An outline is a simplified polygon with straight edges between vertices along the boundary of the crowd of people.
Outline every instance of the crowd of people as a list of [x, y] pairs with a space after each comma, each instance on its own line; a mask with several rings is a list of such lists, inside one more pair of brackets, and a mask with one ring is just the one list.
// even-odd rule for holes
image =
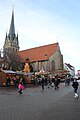
[[[32, 82], [35, 86], [37, 84], [42, 86], [42, 90], [46, 89], [45, 88], [45, 84], [48, 88], [53, 87], [56, 89], [54, 90], [58, 90], [60, 82], [61, 82], [61, 79], [58, 75], [57, 73], [55, 76], [46, 76], [42, 75], [39, 77], [34, 75], [34, 77], [32, 77], [32, 81], [34, 82]], [[24, 89], [26, 85], [25, 78], [23, 76], [21, 77], [15, 75], [11, 76], [8, 75], [6, 81], [6, 86], [7, 88], [10, 84], [12, 80], [13, 82], [14, 87], [15, 87], [19, 89], [19, 93], [22, 94], [22, 90]], [[78, 98], [79, 96], [77, 92], [78, 90], [79, 84], [75, 78], [73, 79], [68, 76], [66, 76], [65, 81], [65, 85], [70, 85], [70, 82], [72, 82], [72, 86], [74, 89], [74, 98]]]
[[[42, 75], [39, 77], [34, 75], [31, 79], [32, 82], [30, 82], [34, 85], [37, 85], [35, 84], [40, 85], [41, 85], [43, 90], [44, 90], [44, 86], [47, 85], [48, 88], [55, 86], [55, 90], [57, 90], [59, 87], [60, 79], [58, 75], [55, 75], [55, 77], [53, 76], [54, 77], [50, 76], [46, 76]], [[11, 81], [12, 82], [15, 88], [19, 88], [19, 84], [22, 84], [25, 88], [26, 84], [26, 81], [24, 77], [25, 76], [21, 76], [21, 77], [16, 75], [12, 75], [11, 77], [11, 75], [7, 75], [6, 82], [6, 87], [9, 87], [11, 85]], [[27, 76], [26, 78], [28, 78]]]

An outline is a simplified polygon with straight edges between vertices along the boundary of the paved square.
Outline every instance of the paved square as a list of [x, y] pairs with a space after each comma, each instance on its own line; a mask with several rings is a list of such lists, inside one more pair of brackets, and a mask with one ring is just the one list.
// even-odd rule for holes
[[[46, 85], [44, 91], [41, 90], [41, 86], [35, 87], [25, 88], [22, 95], [18, 94], [18, 89], [10, 88], [3, 88], [5, 87], [0, 88], [0, 120], [80, 120], [80, 97], [78, 100], [73, 97], [74, 96], [73, 89], [71, 86], [66, 86], [63, 84], [62, 86], [61, 84], [59, 90], [57, 90], [55, 91], [54, 87], [48, 89]], [[80, 91], [79, 89], [79, 93], [80, 95]]]

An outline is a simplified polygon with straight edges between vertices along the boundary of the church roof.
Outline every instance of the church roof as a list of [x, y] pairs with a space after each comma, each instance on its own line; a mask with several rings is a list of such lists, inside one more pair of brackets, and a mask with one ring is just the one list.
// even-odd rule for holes
[[55, 44], [51, 44], [37, 47], [25, 50], [19, 51], [18, 53], [22, 61], [25, 61], [26, 58], [29, 58], [30, 62], [40, 61], [44, 60], [48, 60], [50, 56], [51, 56], [56, 52], [59, 45], [57, 44], [59, 43], [53, 43]]
[[13, 36], [14, 34], [15, 36], [15, 32], [14, 19], [14, 9], [12, 12], [12, 17], [10, 26], [9, 35]]

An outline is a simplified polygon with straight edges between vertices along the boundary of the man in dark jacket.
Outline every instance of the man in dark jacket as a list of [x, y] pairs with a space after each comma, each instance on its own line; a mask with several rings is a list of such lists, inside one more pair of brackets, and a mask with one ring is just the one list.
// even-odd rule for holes
[[55, 87], [55, 90], [58, 90], [60, 82], [60, 80], [58, 75], [59, 74], [55, 75], [55, 79], [54, 83]]
[[42, 77], [41, 84], [42, 86], [42, 90], [44, 90], [44, 82], [45, 80], [43, 75]]
[[79, 84], [75, 78], [72, 85], [74, 89], [74, 95], [75, 93], [74, 98], [78, 98], [79, 96], [77, 93], [78, 88]]

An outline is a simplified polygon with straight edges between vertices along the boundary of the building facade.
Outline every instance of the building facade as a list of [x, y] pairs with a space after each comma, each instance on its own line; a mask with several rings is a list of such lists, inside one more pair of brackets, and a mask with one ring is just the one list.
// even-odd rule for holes
[[71, 76], [75, 76], [75, 69], [72, 65], [65, 63], [64, 64], [64, 69], [68, 71], [68, 72]]

